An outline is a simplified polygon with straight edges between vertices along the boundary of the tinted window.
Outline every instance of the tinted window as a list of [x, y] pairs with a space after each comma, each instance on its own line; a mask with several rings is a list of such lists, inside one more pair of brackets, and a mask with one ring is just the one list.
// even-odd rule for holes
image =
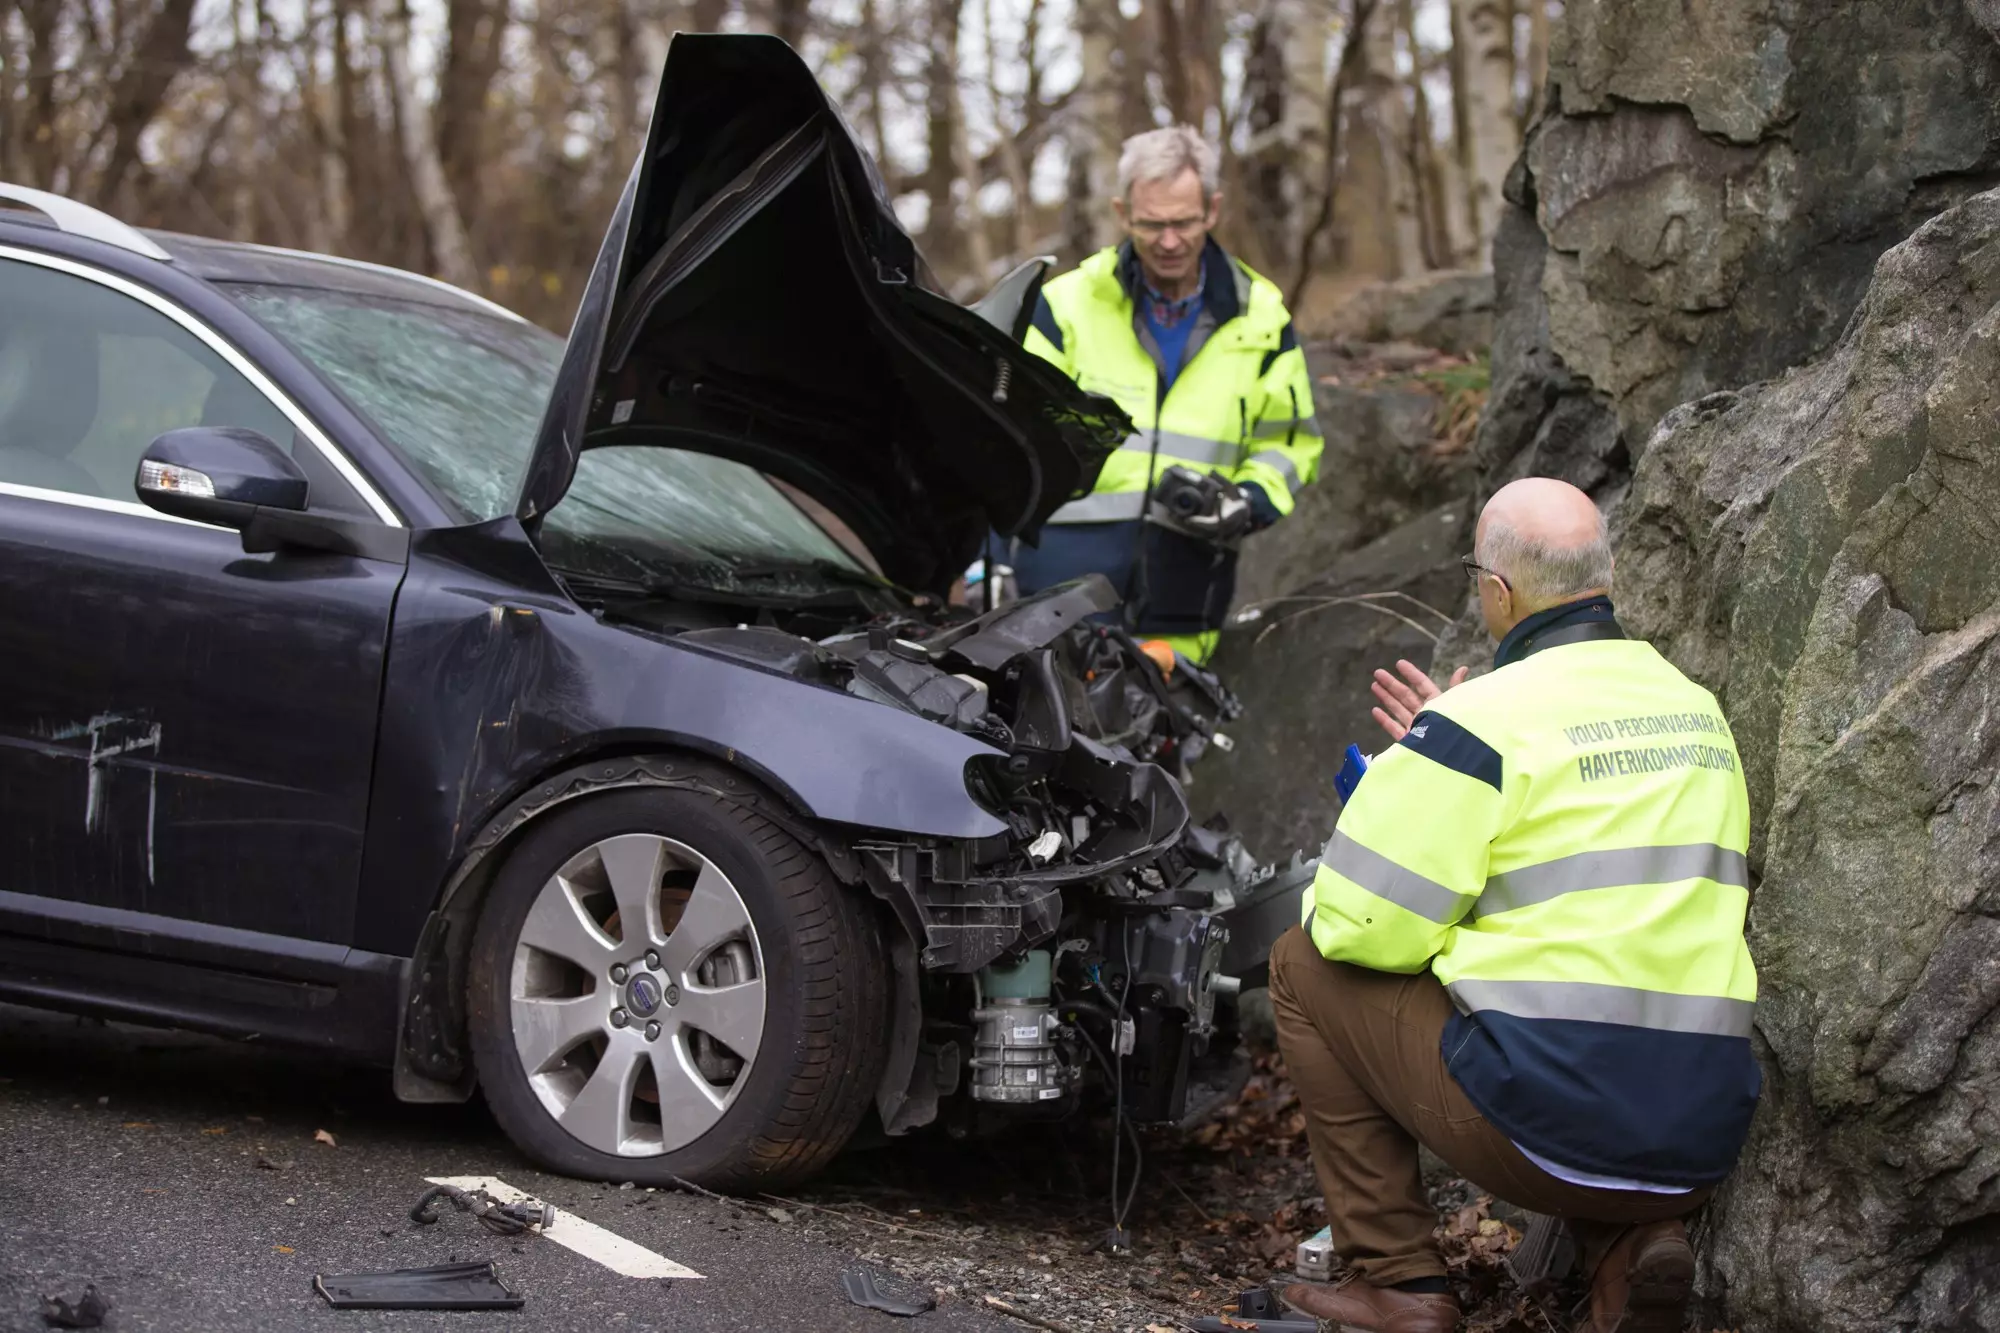
[[198, 424], [250, 428], [290, 448], [311, 479], [314, 508], [367, 514], [360, 497], [326, 465], [311, 442], [296, 437], [288, 419], [269, 399], [195, 335], [146, 304], [87, 279], [16, 261], [0, 261], [0, 481], [102, 498], [137, 502], [134, 479], [142, 453], [161, 432]]

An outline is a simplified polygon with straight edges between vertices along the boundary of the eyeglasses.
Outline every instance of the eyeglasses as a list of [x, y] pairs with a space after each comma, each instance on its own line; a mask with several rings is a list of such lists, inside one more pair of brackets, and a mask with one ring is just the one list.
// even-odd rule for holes
[[1481, 574], [1490, 574], [1511, 592], [1511, 585], [1503, 574], [1477, 563], [1471, 556], [1461, 556], [1460, 562], [1469, 579], [1476, 584]]
[[1204, 228], [1208, 222], [1204, 216], [1166, 220], [1146, 219], [1133, 219], [1129, 224], [1132, 230], [1150, 239], [1157, 239], [1169, 231], [1185, 238]]

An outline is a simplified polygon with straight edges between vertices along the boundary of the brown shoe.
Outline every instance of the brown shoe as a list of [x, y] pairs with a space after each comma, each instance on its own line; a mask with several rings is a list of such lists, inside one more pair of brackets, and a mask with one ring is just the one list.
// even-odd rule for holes
[[1457, 1300], [1450, 1294], [1417, 1294], [1371, 1285], [1351, 1272], [1332, 1285], [1296, 1284], [1285, 1287], [1280, 1296], [1287, 1305], [1329, 1323], [1337, 1333], [1456, 1333], [1461, 1312]]
[[1612, 1245], [1592, 1277], [1589, 1318], [1578, 1333], [1681, 1333], [1692, 1288], [1695, 1264], [1682, 1222], [1676, 1220], [1631, 1227]]

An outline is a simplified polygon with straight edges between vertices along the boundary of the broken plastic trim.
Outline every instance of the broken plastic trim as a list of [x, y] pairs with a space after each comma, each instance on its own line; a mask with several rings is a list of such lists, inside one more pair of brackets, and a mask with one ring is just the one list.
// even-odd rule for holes
[[842, 1289], [848, 1300], [855, 1305], [902, 1317], [913, 1317], [935, 1308], [937, 1302], [928, 1296], [916, 1301], [905, 1300], [890, 1296], [883, 1291], [873, 1273], [863, 1268], [843, 1271], [840, 1281]]
[[335, 1309], [479, 1310], [510, 1310], [522, 1308], [526, 1300], [501, 1282], [490, 1261], [345, 1275], [314, 1275], [313, 1287]]
[[432, 1225], [440, 1220], [433, 1204], [440, 1198], [448, 1199], [460, 1212], [468, 1212], [486, 1229], [498, 1235], [520, 1235], [536, 1227], [545, 1227], [554, 1219], [555, 1209], [545, 1204], [523, 1202], [503, 1205], [481, 1189], [468, 1191], [447, 1185], [436, 1185], [427, 1191], [409, 1211], [410, 1220], [421, 1225]]

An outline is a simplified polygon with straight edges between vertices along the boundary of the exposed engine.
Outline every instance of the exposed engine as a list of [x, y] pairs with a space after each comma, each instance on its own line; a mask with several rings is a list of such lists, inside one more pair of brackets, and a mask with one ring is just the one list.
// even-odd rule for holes
[[1220, 728], [1241, 710], [1215, 676], [1180, 658], [1167, 668], [1121, 627], [1094, 618], [1118, 605], [1109, 583], [1095, 575], [972, 618], [962, 610], [884, 614], [865, 625], [810, 639], [797, 623], [682, 628], [675, 640], [911, 712], [985, 742], [994, 752], [968, 764], [967, 791], [1008, 829], [987, 839], [857, 837], [850, 849], [868, 886], [897, 915], [908, 935], [894, 948], [902, 1013], [879, 1107], [885, 1130], [897, 1135], [939, 1119], [968, 1130], [994, 1117], [1068, 1115], [1091, 1089], [1105, 1091], [1133, 1122], [1191, 1122], [1234, 1097], [1249, 1069], [1237, 1046], [1234, 999], [1245, 980], [1258, 985], [1271, 941], [1296, 919], [1297, 892], [1312, 866], [1258, 867], [1227, 831], [1191, 825], [1181, 785], [1204, 750], [1230, 744]]

